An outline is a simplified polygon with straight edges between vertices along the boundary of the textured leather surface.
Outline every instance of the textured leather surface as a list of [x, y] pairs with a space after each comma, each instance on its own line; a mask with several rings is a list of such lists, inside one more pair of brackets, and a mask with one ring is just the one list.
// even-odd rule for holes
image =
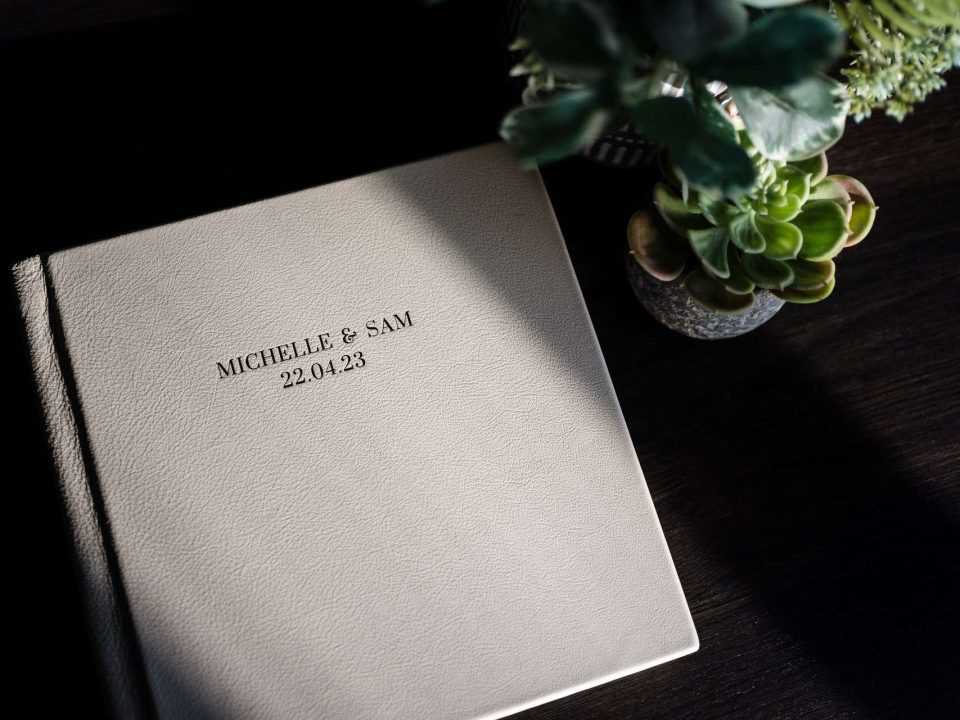
[[[99, 483], [159, 718], [493, 718], [697, 649], [696, 635], [551, 208], [537, 174], [520, 172], [502, 145], [490, 145], [54, 254], [48, 262]], [[222, 379], [215, 363], [328, 331], [336, 349]], [[340, 330], [361, 331], [348, 350], [364, 352], [364, 367], [284, 389], [280, 373], [341, 357]], [[408, 312], [413, 325], [367, 338], [365, 322]], [[72, 514], [82, 500], [66, 498]]]

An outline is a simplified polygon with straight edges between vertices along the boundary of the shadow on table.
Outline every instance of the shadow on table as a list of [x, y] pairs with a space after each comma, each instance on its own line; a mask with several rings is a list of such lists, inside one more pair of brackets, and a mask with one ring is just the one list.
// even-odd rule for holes
[[[960, 636], [960, 530], [933, 484], [949, 477], [950, 449], [957, 444], [956, 408], [940, 393], [949, 392], [950, 379], [934, 387], [916, 380], [939, 377], [929, 358], [950, 356], [950, 345], [931, 347], [932, 340], [945, 339], [950, 329], [932, 324], [925, 309], [937, 302], [939, 285], [921, 302], [897, 302], [898, 280], [886, 271], [894, 313], [879, 309], [880, 297], [862, 317], [835, 297], [833, 307], [788, 307], [769, 326], [734, 341], [697, 342], [667, 331], [642, 312], [623, 277], [621, 249], [605, 247], [593, 238], [618, 236], [630, 210], [607, 217], [593, 210], [608, 192], [624, 194], [622, 179], [569, 165], [548, 173], [548, 182], [637, 449], [653, 450], [655, 463], [640, 457], [651, 478], [651, 490], [669, 492], [671, 509], [735, 579], [804, 650], [866, 716], [944, 717], [944, 711], [960, 708], [960, 665], [955, 658]], [[879, 432], [903, 439], [913, 460], [930, 472], [907, 471]], [[874, 275], [885, 260], [858, 255], [858, 270], [870, 261]], [[864, 393], [871, 394], [856, 415], [850, 405]], [[908, 243], [912, 239], [879, 237], [875, 242]], [[618, 201], [626, 209], [634, 202], [627, 194]], [[687, 590], [698, 578], [683, 575]], [[927, 261], [935, 261], [938, 250], [931, 246]], [[724, 593], [724, 587], [699, 591]], [[666, 471], [658, 484], [658, 466]]]
[[819, 660], [818, 665], [847, 688], [850, 699], [878, 715], [906, 702], [915, 717], [934, 717], [946, 710], [945, 703], [958, 703], [957, 610], [960, 606], [960, 531], [940, 508], [917, 488], [921, 479], [901, 469], [886, 449], [842, 409], [799, 356], [784, 351], [766, 334], [741, 343], [695, 347], [682, 338], [665, 337], [660, 328], [648, 327], [635, 335], [634, 349], [638, 357], [658, 356], [656, 371], [617, 373], [623, 407], [634, 437], [656, 450], [659, 465], [666, 463], [688, 497], [676, 503], [707, 549], [727, 565], [746, 592], [766, 605], [774, 621]]
[[[624, 279], [621, 248], [611, 248], [606, 239], [621, 237], [630, 210], [649, 189], [640, 173], [636, 185], [575, 160], [544, 172], [626, 416], [637, 445], [652, 449], [681, 485], [670, 491], [688, 496], [680, 504], [704, 551], [715, 554], [752, 598], [807, 652], [853, 704], [873, 716], [909, 707], [912, 717], [936, 717], [957, 690], [957, 662], [948, 659], [960, 640], [957, 615], [960, 604], [960, 530], [918, 486], [921, 479], [900, 468], [888, 448], [843, 406], [830, 382], [839, 373], [820, 369], [812, 361], [814, 353], [839, 352], [844, 346], [863, 353], [840, 326], [818, 327], [816, 352], [767, 328], [732, 342], [707, 343], [692, 341], [664, 330], [639, 309]], [[451, 218], [449, 204], [421, 195], [416, 187], [400, 185], [412, 203], [431, 213], [452, 239], [464, 236], [462, 222]], [[897, 378], [880, 376], [863, 379], [866, 389], [897, 385]], [[803, 311], [790, 307], [774, 323], [789, 323]], [[491, 274], [491, 285], [511, 294], [519, 292]], [[640, 452], [657, 494], [657, 464], [647, 464]], [[518, 307], [535, 306], [521, 292], [517, 297]], [[480, 272], [490, 264], [475, 252]], [[686, 576], [687, 590], [698, 578]]]

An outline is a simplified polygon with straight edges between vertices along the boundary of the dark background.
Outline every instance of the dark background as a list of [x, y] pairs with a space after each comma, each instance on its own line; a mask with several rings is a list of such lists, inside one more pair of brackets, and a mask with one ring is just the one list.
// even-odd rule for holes
[[[654, 172], [605, 169], [575, 157], [543, 171], [700, 635], [702, 649], [694, 655], [522, 714], [524, 718], [945, 718], [960, 715], [960, 333], [959, 76], [933, 97], [902, 125], [881, 117], [854, 126], [831, 155], [831, 168], [863, 179], [880, 205], [876, 228], [863, 244], [842, 254], [834, 296], [817, 306], [787, 306], [770, 324], [741, 339], [711, 343], [689, 340], [657, 326], [632, 297], [622, 266], [625, 221], [649, 195]], [[47, 252], [491, 140], [512, 95], [505, 79], [508, 13], [494, 0], [454, 0], [433, 8], [414, 2], [355, 2], [308, 12], [293, 5], [162, 2], [61, 2], [0, 2], [0, 233], [4, 266], [37, 252]], [[4, 284], [7, 521], [6, 660], [16, 668], [4, 704], [26, 705], [36, 717], [57, 717], [65, 700], [72, 716], [96, 716], [103, 711], [10, 282]]]

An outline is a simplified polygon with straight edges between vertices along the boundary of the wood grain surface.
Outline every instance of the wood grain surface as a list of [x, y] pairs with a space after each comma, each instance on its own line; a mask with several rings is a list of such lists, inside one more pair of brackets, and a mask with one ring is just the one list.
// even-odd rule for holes
[[[864, 243], [841, 254], [835, 294], [816, 306], [787, 306], [770, 324], [738, 340], [714, 342], [688, 340], [655, 324], [632, 297], [623, 269], [626, 218], [648, 199], [655, 172], [605, 169], [574, 158], [545, 169], [546, 180], [698, 629], [702, 649], [692, 656], [524, 713], [521, 719], [947, 718], [960, 716], [960, 204], [960, 76], [900, 125], [883, 117], [853, 125], [830, 155], [831, 169], [863, 179], [880, 205], [876, 227]], [[502, 10], [481, 0], [459, 0], [431, 9], [414, 3], [356, 4], [335, 19], [321, 11], [212, 6], [187, 11], [175, 3], [145, 3], [139, 20], [109, 4], [63, 3], [79, 20], [63, 16], [18, 31], [0, 47], [0, 184], [4, 262], [491, 140], [505, 105]], [[103, 714], [81, 614], [11, 289], [5, 303], [9, 515], [8, 588], [14, 608], [5, 617], [16, 641], [6, 647], [16, 672], [9, 702], [28, 704], [34, 717], [57, 716], [65, 698], [79, 717]], [[27, 692], [39, 677], [47, 691]]]

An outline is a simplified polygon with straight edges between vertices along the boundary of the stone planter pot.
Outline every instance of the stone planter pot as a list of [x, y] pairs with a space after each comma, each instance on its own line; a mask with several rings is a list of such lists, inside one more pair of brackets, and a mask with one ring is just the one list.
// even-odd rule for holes
[[646, 310], [658, 321], [670, 329], [696, 339], [721, 339], [735, 337], [746, 333], [765, 323], [782, 308], [785, 302], [764, 289], [756, 291], [754, 305], [745, 312], [737, 314], [722, 314], [705, 308], [692, 300], [686, 291], [681, 280], [663, 282], [649, 275], [634, 259], [628, 248], [626, 255], [627, 272], [634, 293]]

